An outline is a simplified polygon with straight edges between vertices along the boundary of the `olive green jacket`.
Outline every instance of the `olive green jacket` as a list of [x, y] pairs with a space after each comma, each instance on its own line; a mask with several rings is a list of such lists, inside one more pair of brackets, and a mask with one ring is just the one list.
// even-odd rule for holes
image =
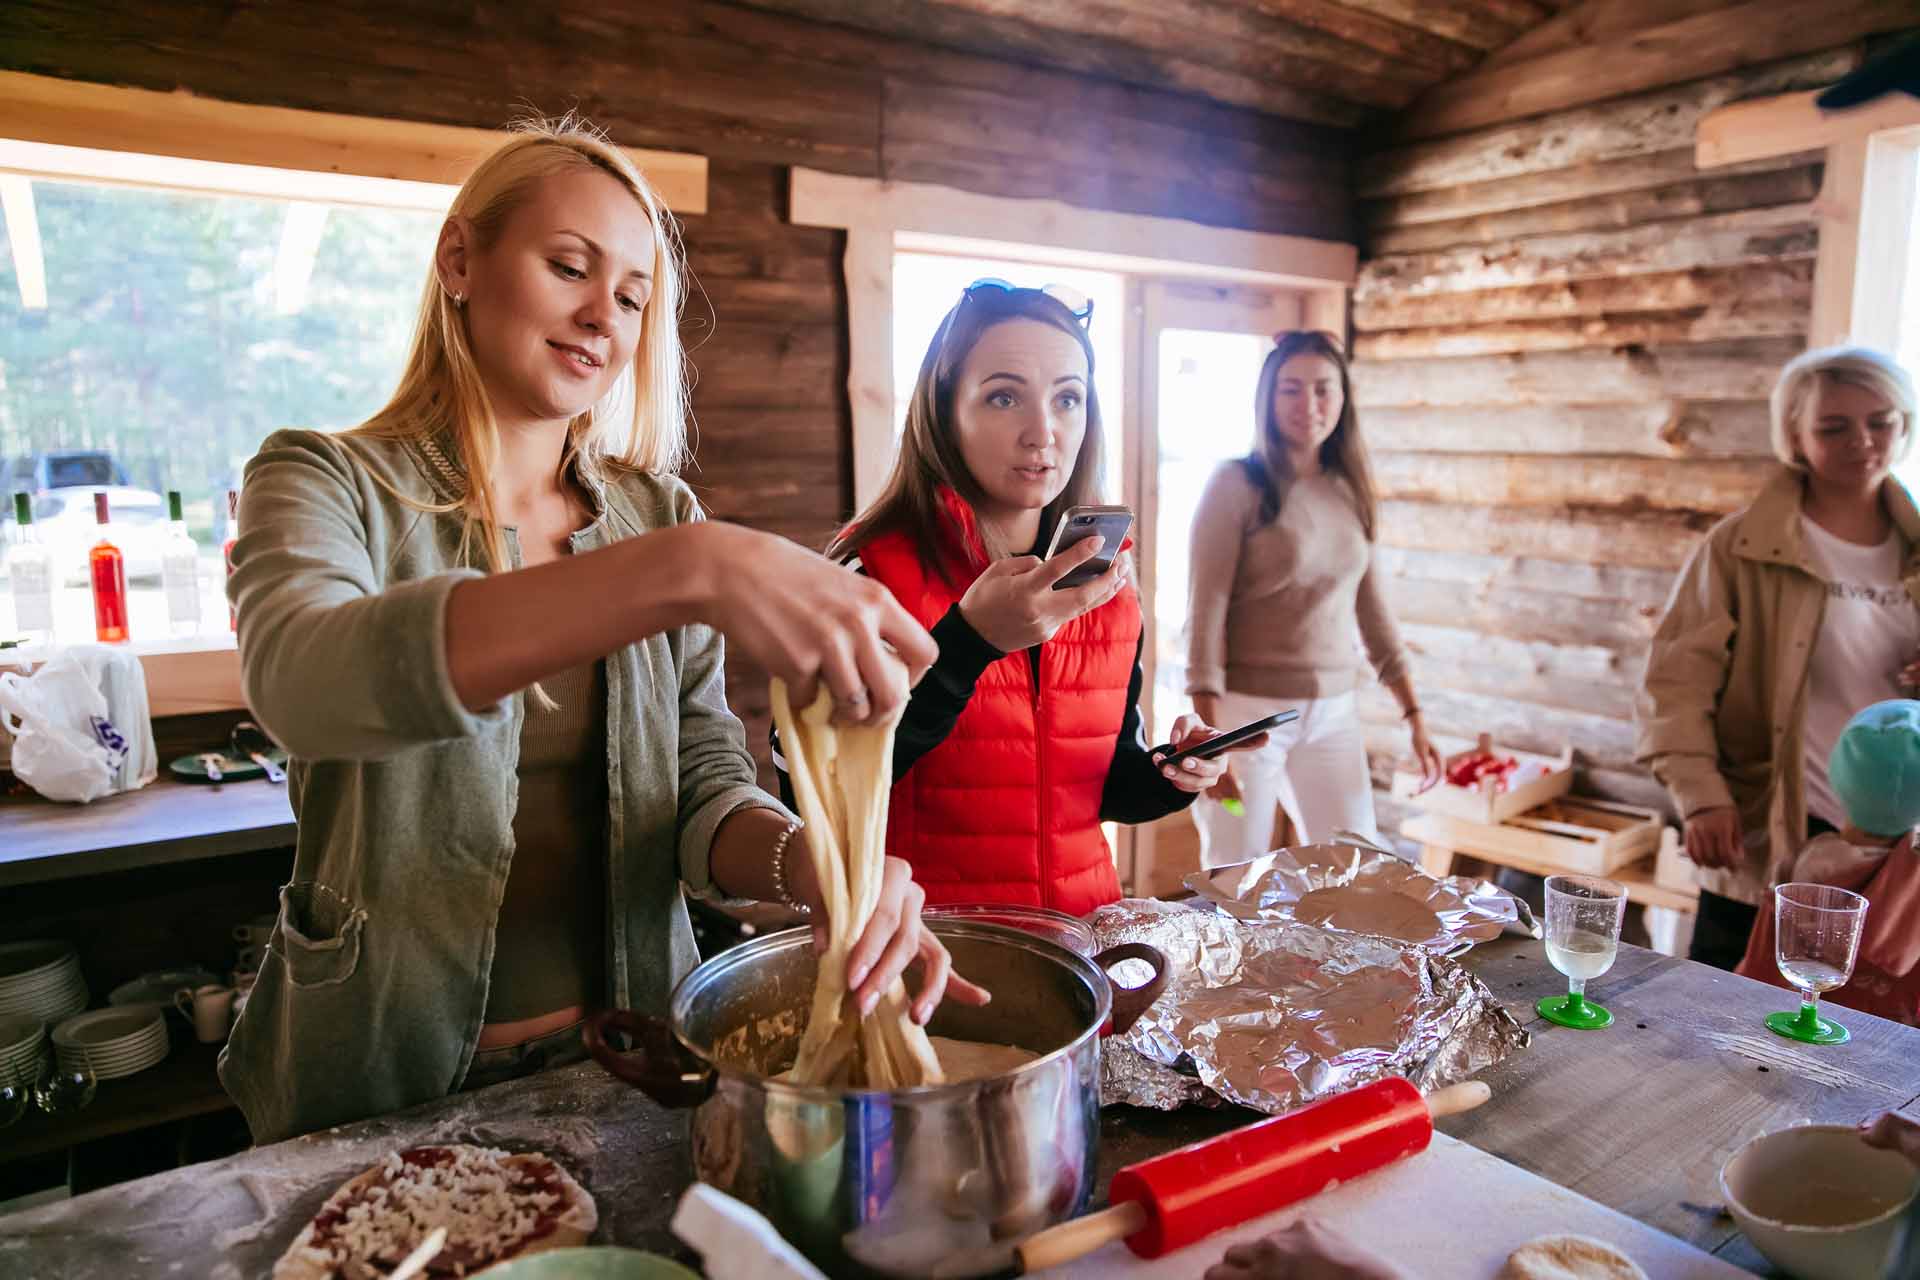
[[[1826, 589], [1803, 544], [1800, 516], [1804, 485], [1801, 473], [1782, 466], [1750, 507], [1720, 522], [1682, 568], [1654, 637], [1636, 704], [1636, 756], [1665, 785], [1683, 819], [1708, 808], [1735, 806], [1746, 837], [1746, 862], [1736, 869], [1697, 869], [1696, 878], [1706, 890], [1756, 906], [1765, 900], [1768, 865], [1792, 855], [1807, 840], [1803, 729], [1809, 672], [1826, 609]], [[1920, 514], [1899, 482], [1887, 482], [1886, 504], [1904, 544], [1903, 579], [1908, 595], [1920, 605]]]
[[[220, 1061], [221, 1076], [260, 1143], [433, 1100], [461, 1087], [483, 1022], [498, 910], [511, 865], [523, 694], [476, 714], [464, 708], [450, 681], [444, 632], [447, 598], [457, 582], [480, 575], [462, 562], [460, 516], [420, 510], [452, 500], [464, 486], [446, 451], [433, 444], [287, 430], [270, 436], [247, 468], [229, 591], [237, 610], [244, 689], [252, 713], [290, 751], [289, 792], [299, 824], [293, 872], [256, 984]], [[722, 638], [704, 626], [684, 626], [626, 647], [606, 657], [608, 812], [606, 874], [607, 1000], [656, 1012], [697, 957], [681, 887], [709, 893], [708, 852], [717, 827], [738, 808], [781, 806], [757, 788], [741, 725], [725, 706]], [[701, 516], [689, 489], [677, 479], [620, 471], [582, 476], [597, 518], [571, 540], [579, 553]]]

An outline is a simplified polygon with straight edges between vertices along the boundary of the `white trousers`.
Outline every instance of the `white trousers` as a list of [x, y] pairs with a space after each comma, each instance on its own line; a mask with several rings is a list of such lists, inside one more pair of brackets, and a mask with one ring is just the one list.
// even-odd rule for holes
[[1354, 692], [1319, 699], [1293, 700], [1268, 699], [1230, 693], [1222, 695], [1219, 728], [1225, 730], [1284, 709], [1299, 710], [1300, 718], [1271, 732], [1268, 744], [1257, 751], [1233, 753], [1231, 768], [1243, 796], [1244, 817], [1229, 813], [1219, 801], [1203, 794], [1192, 809], [1200, 835], [1202, 867], [1215, 867], [1246, 861], [1272, 850], [1275, 806], [1283, 807], [1303, 843], [1325, 842], [1336, 830], [1349, 830], [1378, 841], [1370, 772]]

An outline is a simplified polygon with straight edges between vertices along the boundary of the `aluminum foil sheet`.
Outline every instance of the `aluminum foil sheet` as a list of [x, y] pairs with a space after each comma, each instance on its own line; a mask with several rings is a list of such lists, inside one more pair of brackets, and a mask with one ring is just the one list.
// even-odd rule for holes
[[[1195, 1099], [1189, 1080], [1230, 1101], [1272, 1114], [1396, 1073], [1426, 1091], [1466, 1078], [1529, 1044], [1529, 1036], [1478, 978], [1455, 962], [1423, 948], [1374, 935], [1339, 932], [1290, 920], [1244, 920], [1182, 904], [1130, 899], [1102, 908], [1091, 919], [1101, 948], [1130, 940], [1150, 943], [1169, 955], [1172, 973], [1165, 992], [1119, 1042], [1110, 1042], [1103, 1101], [1172, 1109]], [[1128, 1050], [1163, 1071], [1127, 1061]]]
[[1435, 954], [1454, 956], [1507, 930], [1538, 938], [1541, 932], [1526, 903], [1490, 882], [1459, 875], [1439, 880], [1387, 851], [1342, 844], [1324, 844], [1279, 850], [1248, 862], [1195, 873], [1185, 880], [1188, 887], [1229, 915], [1247, 921], [1297, 921], [1344, 933], [1374, 934], [1419, 946]]

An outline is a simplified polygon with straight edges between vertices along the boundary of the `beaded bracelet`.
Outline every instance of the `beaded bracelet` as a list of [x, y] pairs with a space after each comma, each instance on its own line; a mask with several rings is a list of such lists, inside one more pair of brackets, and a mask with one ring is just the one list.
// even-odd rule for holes
[[793, 836], [803, 828], [800, 822], [792, 822], [775, 839], [772, 856], [772, 875], [776, 902], [801, 913], [810, 913], [810, 907], [794, 898], [788, 880], [788, 857]]

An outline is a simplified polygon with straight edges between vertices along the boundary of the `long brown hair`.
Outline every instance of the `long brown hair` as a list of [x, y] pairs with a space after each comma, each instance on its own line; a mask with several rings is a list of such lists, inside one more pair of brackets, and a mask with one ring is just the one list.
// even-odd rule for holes
[[[986, 495], [963, 461], [954, 420], [954, 384], [968, 356], [989, 329], [1012, 319], [1032, 319], [1073, 336], [1087, 361], [1085, 428], [1080, 449], [1064, 489], [1042, 511], [1041, 530], [1050, 529], [1068, 507], [1097, 502], [1104, 448], [1100, 407], [1093, 383], [1094, 353], [1085, 325], [1062, 301], [1038, 290], [974, 286], [944, 317], [924, 355], [906, 415], [903, 439], [888, 479], [879, 497], [828, 544], [828, 557], [846, 559], [882, 533], [903, 531], [912, 538], [922, 561], [952, 583], [960, 566], [940, 535], [945, 516], [940, 493], [949, 488], [977, 511]], [[978, 529], [990, 560], [1014, 553], [984, 521]]]
[[1342, 411], [1334, 429], [1317, 450], [1322, 470], [1342, 475], [1348, 483], [1367, 540], [1375, 539], [1378, 514], [1377, 492], [1353, 399], [1349, 366], [1342, 344], [1330, 333], [1302, 330], [1279, 334], [1260, 371], [1254, 397], [1255, 438], [1252, 451], [1241, 461], [1260, 493], [1259, 521], [1264, 525], [1276, 519], [1286, 490], [1295, 478], [1274, 411], [1274, 396], [1282, 367], [1295, 356], [1306, 354], [1323, 356], [1337, 367], [1342, 393]]

